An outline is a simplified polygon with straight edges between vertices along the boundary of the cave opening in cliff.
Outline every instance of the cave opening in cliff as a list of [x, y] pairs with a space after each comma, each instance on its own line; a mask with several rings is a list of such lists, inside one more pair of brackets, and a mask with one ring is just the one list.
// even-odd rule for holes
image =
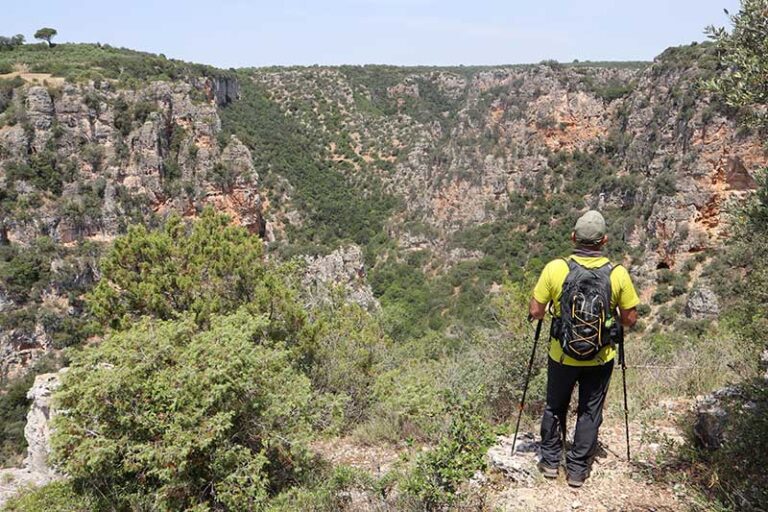
[[670, 265], [665, 261], [662, 261], [657, 264], [656, 269], [659, 270], [666, 269], [670, 269]]

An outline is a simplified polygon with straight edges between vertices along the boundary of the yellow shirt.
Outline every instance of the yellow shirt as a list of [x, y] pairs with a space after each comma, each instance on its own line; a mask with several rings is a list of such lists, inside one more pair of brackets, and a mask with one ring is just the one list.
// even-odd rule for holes
[[[533, 291], [533, 296], [536, 301], [543, 304], [553, 301], [555, 317], [560, 315], [560, 299], [562, 292], [562, 287], [569, 271], [568, 265], [564, 259], [557, 259], [548, 263], [543, 270]], [[619, 309], [627, 310], [636, 307], [640, 301], [627, 270], [622, 266], [615, 266], [611, 273], [611, 308], [615, 309], [618, 305]], [[612, 360], [615, 356], [615, 350], [613, 346], [604, 346], [593, 360], [579, 361], [564, 354], [558, 340], [551, 337], [549, 355], [554, 360], [570, 366], [596, 366]], [[599, 268], [610, 261], [605, 257], [587, 257], [574, 255], [569, 257], [586, 268]]]

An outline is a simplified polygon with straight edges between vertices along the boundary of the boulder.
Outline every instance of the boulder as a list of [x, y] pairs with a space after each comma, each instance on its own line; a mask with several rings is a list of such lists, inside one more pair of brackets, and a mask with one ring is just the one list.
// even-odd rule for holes
[[714, 395], [709, 395], [697, 399], [695, 407], [696, 417], [693, 429], [694, 436], [698, 444], [704, 448], [713, 449], [717, 449], [722, 445], [725, 426], [727, 419], [727, 413], [720, 403], [720, 399]]
[[689, 295], [684, 309], [684, 313], [687, 318], [697, 319], [701, 319], [717, 317], [720, 311], [717, 295], [711, 290], [705, 287], [697, 287]]
[[502, 473], [514, 482], [528, 486], [534, 484], [538, 471], [537, 466], [540, 455], [540, 446], [533, 433], [520, 433], [516, 439], [514, 454], [512, 448], [512, 437], [502, 436], [497, 437], [497, 443], [490, 448], [487, 453], [487, 461], [490, 468]]
[[50, 95], [45, 87], [37, 86], [29, 87], [26, 98], [26, 107], [29, 120], [33, 127], [38, 130], [48, 130], [52, 125], [54, 110], [53, 102]]
[[[694, 438], [699, 446], [710, 449], [718, 449], [727, 441], [725, 431], [730, 419], [730, 410], [740, 407], [743, 411], [755, 408], [755, 402], [751, 401], [738, 386], [729, 386], [702, 397], [697, 397], [694, 407], [695, 419], [693, 427]], [[730, 407], [725, 407], [727, 402]]]

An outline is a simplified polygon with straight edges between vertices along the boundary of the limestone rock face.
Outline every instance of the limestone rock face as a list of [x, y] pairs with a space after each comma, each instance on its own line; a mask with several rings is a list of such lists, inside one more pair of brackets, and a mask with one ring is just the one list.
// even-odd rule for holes
[[[695, 88], [702, 73], [695, 58], [685, 65], [669, 64], [675, 55], [663, 55], [648, 68], [618, 69], [542, 65], [527, 67], [487, 69], [465, 74], [446, 70], [405, 74], [398, 83], [377, 92], [375, 85], [363, 86], [336, 69], [262, 70], [254, 75], [289, 115], [321, 136], [334, 133], [334, 125], [320, 112], [332, 105], [354, 138], [350, 150], [366, 163], [389, 162], [386, 166], [371, 165], [368, 170], [382, 180], [386, 190], [403, 199], [403, 212], [398, 212], [388, 231], [402, 249], [429, 249], [440, 262], [448, 262], [453, 234], [506, 217], [522, 207], [519, 196], [535, 197], [545, 203], [552, 193], [560, 192], [578, 176], [552, 174], [559, 156], [588, 154], [600, 155], [597, 161], [610, 161], [617, 182], [584, 199], [585, 207], [631, 209], [638, 213], [624, 227], [622, 236], [631, 246], [642, 249], [646, 275], [661, 265], [674, 269], [692, 253], [717, 247], [729, 233], [728, 206], [754, 189], [754, 173], [768, 162], [758, 136], [741, 132], [735, 120], [723, 113], [714, 100]], [[372, 117], [359, 107], [358, 97], [374, 102], [379, 94], [398, 112]], [[337, 141], [328, 146], [329, 156], [340, 159]], [[360, 165], [351, 165], [350, 176], [356, 180]]]
[[27, 398], [33, 401], [27, 417], [27, 423], [25, 427], [25, 435], [28, 445], [28, 453], [23, 465], [31, 471], [52, 478], [56, 475], [49, 464], [51, 428], [50, 421], [55, 411], [52, 408], [52, 394], [61, 385], [61, 373], [50, 373], [37, 376], [32, 387], [27, 394]]
[[717, 296], [713, 291], [705, 287], [700, 287], [694, 289], [689, 295], [684, 309], [684, 313], [687, 318], [699, 319], [716, 317], [719, 313], [719, 304]]
[[[174, 212], [192, 218], [209, 204], [258, 236], [265, 236], [266, 226], [262, 196], [249, 149], [237, 139], [223, 140], [218, 109], [239, 97], [239, 85], [234, 78], [205, 78], [150, 82], [135, 88], [120, 88], [112, 82], [64, 83], [56, 86], [22, 85], [13, 91], [12, 108], [21, 118], [13, 123], [0, 122], [0, 189], [13, 192], [18, 207], [0, 211], [0, 244], [14, 244], [16, 252], [24, 252], [37, 238], [48, 237], [59, 246], [75, 248], [86, 242], [95, 242], [99, 247], [125, 232], [129, 224], [153, 224]], [[0, 327], [0, 376], [13, 377], [54, 346], [49, 333], [52, 315], [79, 315], [76, 298], [98, 278], [93, 250], [89, 255], [69, 257], [65, 266], [55, 260], [50, 270], [54, 277], [43, 294], [46, 318], [41, 307], [34, 310], [32, 321]], [[6, 313], [30, 305], [23, 302], [15, 303], [0, 289], [0, 311]]]
[[[145, 220], [154, 212], [191, 214], [206, 204], [205, 199], [211, 192], [226, 195], [214, 178], [213, 170], [223, 154], [217, 136], [222, 129], [217, 107], [238, 98], [239, 87], [236, 81], [207, 79], [173, 82], [153, 82], [135, 90], [114, 88], [110, 83], [64, 84], [54, 97], [43, 86], [21, 86], [15, 93], [19, 109], [24, 111], [29, 122], [26, 128], [19, 124], [0, 126], [0, 182], [7, 182], [9, 165], [32, 165], [34, 155], [55, 154], [60, 167], [65, 162], [68, 170], [56, 169], [65, 176], [60, 198], [53, 197], [25, 215], [8, 214], [1, 222], [10, 242], [26, 245], [37, 236], [46, 235], [61, 243], [81, 242], [86, 239], [110, 239], [124, 231], [128, 223]], [[95, 187], [101, 191], [90, 202], [86, 213], [73, 214], [73, 208], [62, 208], [66, 204], [83, 204], [84, 191]], [[16, 179], [12, 186], [23, 198], [38, 192], [32, 184]], [[256, 189], [256, 173], [235, 176], [240, 188]], [[246, 148], [240, 144], [235, 158], [250, 158]], [[253, 210], [254, 204], [244, 204], [243, 208]], [[210, 97], [208, 101], [199, 99], [201, 95]], [[233, 170], [236, 174], [242, 169], [242, 165]]]
[[365, 272], [363, 254], [359, 246], [351, 245], [339, 249], [326, 256], [306, 257], [307, 266], [304, 272], [303, 284], [309, 295], [309, 304], [318, 304], [333, 300], [334, 295], [340, 289], [345, 298], [369, 310], [374, 310], [380, 307], [370, 287], [365, 280]]
[[36, 130], [46, 130], [50, 128], [53, 120], [54, 108], [53, 102], [46, 88], [39, 86], [34, 86], [29, 88], [26, 98], [26, 104], [28, 116], [30, 121]]
[[51, 429], [50, 421], [55, 413], [51, 401], [53, 392], [58, 388], [61, 382], [61, 374], [67, 370], [63, 369], [56, 373], [38, 375], [26, 396], [33, 401], [27, 416], [27, 422], [24, 433], [28, 444], [27, 456], [21, 468], [0, 469], [0, 507], [18, 491], [30, 485], [35, 486], [40, 486], [62, 477], [48, 464], [48, 457], [51, 451], [50, 445]]

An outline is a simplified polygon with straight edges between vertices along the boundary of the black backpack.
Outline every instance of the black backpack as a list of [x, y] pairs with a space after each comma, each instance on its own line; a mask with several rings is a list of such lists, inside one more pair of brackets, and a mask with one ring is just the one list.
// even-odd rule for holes
[[580, 361], [593, 359], [603, 347], [612, 343], [616, 323], [610, 304], [612, 291], [610, 278], [613, 267], [609, 262], [598, 268], [586, 268], [572, 259], [568, 259], [569, 272], [563, 285], [560, 301], [560, 318], [555, 318], [552, 323], [553, 337], [558, 339], [565, 354]]

